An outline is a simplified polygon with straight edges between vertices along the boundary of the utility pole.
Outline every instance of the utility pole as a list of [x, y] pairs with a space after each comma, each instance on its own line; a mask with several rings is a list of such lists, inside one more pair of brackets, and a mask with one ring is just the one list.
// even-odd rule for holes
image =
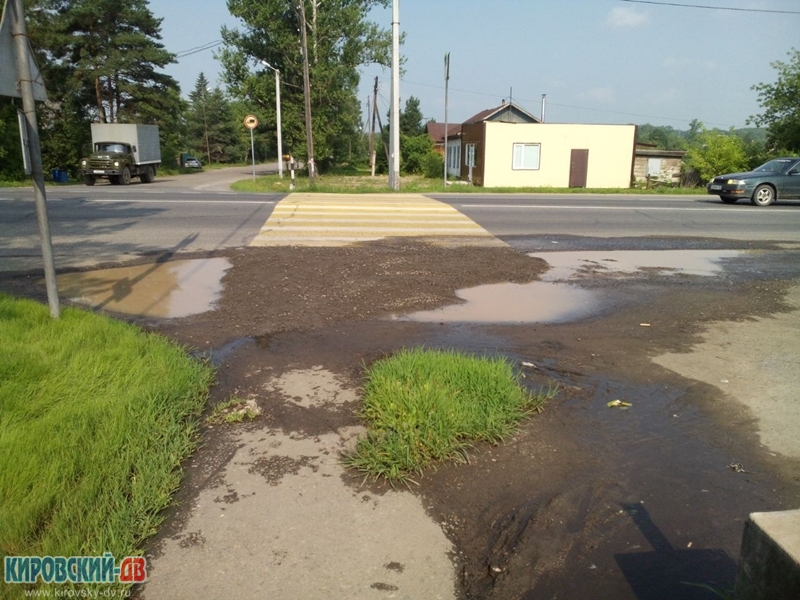
[[205, 140], [207, 148], [207, 158], [208, 164], [210, 167], [211, 163], [210, 147], [208, 131], [207, 112], [207, 96], [208, 88], [203, 89], [203, 110], [204, 126]]
[[447, 185], [448, 169], [448, 101], [449, 73], [450, 65], [450, 52], [446, 53], [444, 58], [445, 66], [445, 95], [444, 128], [444, 180], [443, 182], [445, 189]]
[[7, 5], [12, 11], [12, 32], [16, 57], [16, 66], [26, 125], [36, 208], [41, 240], [47, 294], [51, 317], [60, 318], [60, 307], [46, 200], [41, 152], [29, 54], [30, 48], [23, 8], [23, 0], [11, 0]]
[[307, 141], [307, 145], [309, 184], [314, 186], [316, 175], [316, 170], [314, 159], [313, 137], [311, 107], [310, 87], [309, 64], [307, 41], [307, 26], [305, 12], [305, 0], [300, 0], [301, 38], [301, 43], [303, 59], [303, 68], [305, 111], [305, 122]]
[[375, 134], [375, 130], [377, 110], [378, 82], [378, 78], [376, 75], [374, 85], [371, 120], [370, 137], [370, 153], [371, 175], [373, 177], [375, 176], [376, 166], [376, 155]]
[[546, 94], [542, 94], [541, 118], [541, 123], [545, 123], [546, 98]]
[[399, 90], [399, 0], [393, 0], [392, 35], [392, 97], [390, 131], [391, 140], [390, 145], [389, 185], [392, 190], [400, 190], [400, 170], [399, 165], [400, 155], [399, 108], [400, 95]]

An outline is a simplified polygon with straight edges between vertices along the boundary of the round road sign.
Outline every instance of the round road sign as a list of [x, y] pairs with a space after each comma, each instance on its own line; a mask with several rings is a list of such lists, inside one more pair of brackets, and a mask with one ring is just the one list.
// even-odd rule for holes
[[247, 128], [252, 129], [256, 128], [258, 125], [258, 119], [253, 115], [247, 115], [244, 120], [244, 123]]

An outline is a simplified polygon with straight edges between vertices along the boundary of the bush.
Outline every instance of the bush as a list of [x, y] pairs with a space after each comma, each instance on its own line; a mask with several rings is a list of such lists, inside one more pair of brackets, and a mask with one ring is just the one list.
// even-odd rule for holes
[[414, 136], [410, 136], [400, 135], [400, 141], [401, 171], [405, 174], [423, 173], [425, 158], [433, 151], [434, 145], [433, 140], [426, 134]]
[[444, 174], [444, 159], [443, 155], [431, 150], [424, 158], [423, 165], [423, 173], [426, 178], [443, 178]]

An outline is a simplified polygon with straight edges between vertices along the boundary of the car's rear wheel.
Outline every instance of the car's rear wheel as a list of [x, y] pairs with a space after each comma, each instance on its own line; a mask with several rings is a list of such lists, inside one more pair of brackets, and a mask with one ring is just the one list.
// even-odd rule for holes
[[738, 198], [721, 197], [722, 202], [728, 204], [734, 204], [737, 202]]
[[768, 206], [775, 202], [775, 191], [770, 185], [762, 184], [755, 189], [751, 198], [751, 204], [758, 206]]

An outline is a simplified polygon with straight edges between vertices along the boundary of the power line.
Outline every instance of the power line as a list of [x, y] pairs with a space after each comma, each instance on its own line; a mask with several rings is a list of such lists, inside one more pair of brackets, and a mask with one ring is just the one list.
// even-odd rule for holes
[[203, 45], [188, 49], [189, 50], [182, 51], [175, 54], [176, 57], [179, 58], [187, 56], [211, 49], [222, 44], [224, 42], [221, 40], [214, 40], [216, 41], [209, 42]]
[[[548, 98], [548, 106], [552, 106], [605, 113], [616, 114], [633, 117], [666, 120], [685, 123], [690, 123], [695, 119], [665, 117], [663, 116], [649, 115], [589, 107], [564, 104], [553, 102]], [[468, 94], [498, 98], [497, 94], [467, 90], [456, 89], [451, 87], [450, 90]], [[427, 84], [402, 79], [403, 83], [443, 90], [444, 86]], [[717, 122], [707, 122], [703, 121], [709, 125], [715, 125], [728, 128], [730, 125]], [[515, 99], [524, 102], [537, 102], [540, 101], [526, 98], [517, 98], [515, 95]]]
[[800, 11], [771, 10], [769, 9], [755, 9], [731, 7], [714, 6], [676, 3], [651, 0], [619, 0], [623, 2], [656, 5], [669, 6], [687, 8], [744, 12], [783, 14], [800, 14]]

